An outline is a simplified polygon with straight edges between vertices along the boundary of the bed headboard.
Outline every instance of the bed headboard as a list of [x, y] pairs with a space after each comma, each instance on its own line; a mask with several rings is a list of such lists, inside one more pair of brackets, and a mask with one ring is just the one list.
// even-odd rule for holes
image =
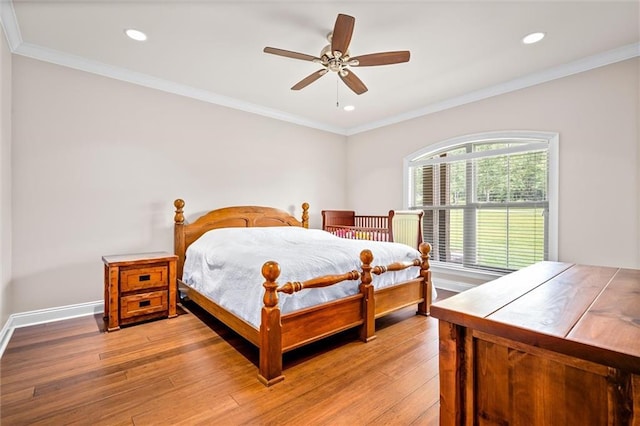
[[227, 207], [210, 211], [189, 224], [185, 223], [183, 208], [186, 203], [181, 199], [177, 199], [173, 202], [175, 207], [174, 226], [174, 253], [178, 255], [177, 276], [181, 279], [187, 248], [204, 233], [210, 230], [219, 228], [240, 227], [300, 226], [308, 229], [308, 214], [309, 204], [305, 202], [302, 206], [302, 221], [298, 220], [287, 212], [276, 208], [259, 206], [239, 206]]

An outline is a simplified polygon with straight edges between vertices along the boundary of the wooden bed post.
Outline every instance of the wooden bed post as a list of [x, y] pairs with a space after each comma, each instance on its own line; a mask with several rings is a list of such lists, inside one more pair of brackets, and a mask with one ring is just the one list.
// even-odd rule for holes
[[362, 272], [360, 290], [363, 296], [363, 305], [362, 309], [363, 321], [364, 321], [360, 331], [360, 339], [365, 342], [371, 341], [376, 338], [375, 331], [375, 305], [374, 288], [372, 284], [371, 265], [374, 256], [370, 250], [364, 249], [359, 256], [362, 263]]
[[176, 199], [174, 202], [175, 209], [174, 224], [174, 254], [178, 254], [177, 269], [177, 278], [182, 280], [184, 261], [184, 257], [186, 249], [185, 244], [185, 236], [183, 228], [184, 226], [184, 218], [183, 209], [186, 203], [181, 199]]
[[430, 243], [422, 243], [418, 246], [421, 253], [421, 269], [420, 274], [423, 280], [424, 285], [423, 294], [424, 301], [418, 304], [417, 314], [428, 316], [430, 312], [430, 307], [432, 303], [432, 287], [430, 265], [429, 263], [431, 247]]
[[282, 338], [281, 315], [280, 309], [278, 305], [278, 298], [277, 291], [278, 285], [276, 281], [280, 274], [280, 267], [275, 261], [267, 261], [262, 268], [262, 274], [266, 281], [263, 284], [265, 291], [263, 300], [264, 304], [261, 313], [260, 338], [259, 359], [259, 373], [258, 378], [264, 385], [270, 386], [284, 380], [284, 376], [282, 373]]
[[303, 213], [302, 211], [302, 225], [303, 227], [308, 229], [309, 227], [309, 215], [308, 211], [309, 207], [309, 204], [305, 202], [305, 203], [302, 204]]

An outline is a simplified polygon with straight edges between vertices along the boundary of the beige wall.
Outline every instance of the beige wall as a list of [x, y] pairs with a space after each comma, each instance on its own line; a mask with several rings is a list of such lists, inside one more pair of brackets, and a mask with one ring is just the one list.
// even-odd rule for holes
[[488, 131], [509, 130], [532, 130], [560, 132], [559, 241], [559, 260], [600, 265], [640, 266], [640, 224], [638, 220], [640, 196], [638, 170], [640, 166], [638, 118], [638, 102], [640, 71], [640, 59], [636, 58], [525, 89], [349, 137], [348, 150], [347, 192], [351, 208], [369, 214], [383, 213], [390, 208], [402, 208], [403, 158], [423, 147], [458, 136]]
[[186, 201], [185, 212], [189, 220], [209, 209], [231, 205], [252, 204], [277, 206], [300, 217], [302, 201], [311, 203], [311, 227], [319, 227], [321, 208], [345, 205], [346, 137], [336, 135], [190, 99], [14, 55], [13, 62], [13, 196], [13, 313], [102, 300], [102, 255], [172, 249], [173, 199], [180, 197]]
[[12, 298], [11, 293], [11, 228], [12, 224], [11, 217], [12, 206], [11, 201], [11, 123], [11, 107], [12, 101], [11, 74], [12, 57], [4, 35], [0, 35], [0, 328], [4, 325], [12, 311], [11, 302]]
[[[18, 56], [11, 57], [3, 44], [1, 69], [2, 111], [2, 258], [3, 300], [11, 300], [10, 309], [3, 304], [2, 323], [10, 313], [102, 300], [102, 254], [172, 249], [172, 202], [175, 197], [185, 198], [188, 219], [210, 208], [238, 204], [265, 204], [287, 209], [299, 215], [301, 201], [311, 202], [312, 227], [320, 227], [320, 209], [349, 207], [367, 213], [382, 213], [402, 206], [402, 161], [405, 156], [429, 144], [462, 135], [486, 131], [521, 129], [560, 132], [560, 260], [588, 263], [640, 267], [639, 228], [640, 173], [638, 84], [640, 60], [634, 59], [573, 76], [346, 138]], [[8, 114], [6, 91], [13, 95], [13, 118]], [[13, 230], [13, 251], [4, 243]], [[4, 177], [13, 170], [13, 183]], [[10, 210], [13, 192], [13, 217]]]

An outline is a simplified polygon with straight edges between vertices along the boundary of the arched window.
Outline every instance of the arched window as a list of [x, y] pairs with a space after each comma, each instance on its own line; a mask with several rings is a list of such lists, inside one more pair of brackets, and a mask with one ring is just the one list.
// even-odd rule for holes
[[510, 131], [469, 135], [445, 141], [428, 147], [406, 157], [404, 162], [405, 184], [405, 205], [411, 209], [424, 210], [424, 239], [433, 245], [431, 257], [437, 266], [449, 266], [459, 268], [500, 272], [510, 272], [543, 260], [557, 260], [557, 177], [558, 133]]

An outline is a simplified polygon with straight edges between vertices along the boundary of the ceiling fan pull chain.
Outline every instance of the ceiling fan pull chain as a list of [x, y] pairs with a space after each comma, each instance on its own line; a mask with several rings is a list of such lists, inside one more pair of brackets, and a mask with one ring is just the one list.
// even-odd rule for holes
[[339, 80], [336, 74], [336, 108], [339, 108]]

